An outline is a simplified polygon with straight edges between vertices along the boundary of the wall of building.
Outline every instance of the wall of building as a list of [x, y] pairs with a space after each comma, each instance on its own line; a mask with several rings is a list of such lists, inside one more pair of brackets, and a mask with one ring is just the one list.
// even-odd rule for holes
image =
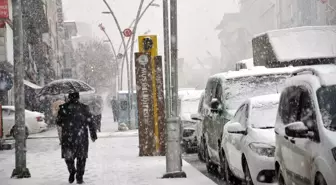
[[326, 25], [330, 24], [329, 22], [330, 16], [328, 16], [328, 4], [334, 4], [329, 2], [327, 3], [323, 3], [319, 0], [312, 1], [302, 0], [276, 0], [276, 14], [277, 24], [278, 28], [286, 28], [304, 26], [311, 26]]

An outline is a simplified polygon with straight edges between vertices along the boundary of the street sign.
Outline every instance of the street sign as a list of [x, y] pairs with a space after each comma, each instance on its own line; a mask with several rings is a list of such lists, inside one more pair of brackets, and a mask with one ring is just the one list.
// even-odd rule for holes
[[121, 53], [120, 52], [117, 56], [117, 59], [122, 59], [123, 58], [123, 54]]
[[8, 0], [0, 0], [0, 19], [9, 19], [9, 11], [8, 4]]
[[13, 83], [12, 79], [10, 75], [7, 71], [1, 70], [0, 71], [0, 91], [10, 91], [8, 90], [12, 89], [13, 85]]
[[125, 37], [131, 37], [132, 35], [133, 34], [131, 29], [128, 28], [124, 30], [123, 33]]
[[149, 63], [151, 57], [149, 55], [142, 53], [135, 53], [135, 58], [136, 60], [135, 64], [136, 82], [137, 89], [136, 87], [137, 103], [138, 108], [139, 144], [139, 150], [140, 148], [139, 156], [153, 156], [155, 151], [154, 126], [154, 120], [153, 116], [154, 112], [153, 107], [153, 98], [152, 78], [151, 74], [152, 68], [150, 61]]
[[157, 36], [155, 35], [143, 35], [138, 37], [139, 51], [139, 52], [146, 53], [150, 53], [150, 54], [152, 58], [158, 55], [158, 48]]

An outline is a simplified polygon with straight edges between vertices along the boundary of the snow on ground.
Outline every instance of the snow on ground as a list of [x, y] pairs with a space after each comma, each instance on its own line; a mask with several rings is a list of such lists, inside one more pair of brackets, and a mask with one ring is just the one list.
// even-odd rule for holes
[[[138, 157], [138, 137], [123, 137], [121, 138], [100, 138], [94, 143], [90, 143], [89, 157], [86, 166], [86, 172], [84, 178], [85, 184], [96, 185], [168, 185], [172, 184], [177, 185], [201, 185], [205, 184], [209, 185], [216, 184], [206, 177], [189, 164], [185, 162], [183, 164], [183, 169], [187, 174], [188, 178], [184, 179], [160, 179], [165, 172], [165, 157]], [[29, 169], [32, 177], [28, 179], [11, 179], [9, 178], [15, 165], [14, 158], [14, 150], [8, 151], [0, 151], [0, 180], [1, 184], [12, 185], [67, 185], [68, 174], [65, 163], [61, 158], [60, 146], [58, 144], [58, 140], [56, 139], [33, 139], [27, 141], [27, 166]]]

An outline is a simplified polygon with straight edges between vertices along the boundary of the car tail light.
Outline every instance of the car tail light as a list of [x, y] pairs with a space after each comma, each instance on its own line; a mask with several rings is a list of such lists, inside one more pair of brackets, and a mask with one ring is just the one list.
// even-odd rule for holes
[[38, 122], [42, 122], [44, 120], [42, 116], [38, 116], [40, 117], [36, 117], [36, 119]]

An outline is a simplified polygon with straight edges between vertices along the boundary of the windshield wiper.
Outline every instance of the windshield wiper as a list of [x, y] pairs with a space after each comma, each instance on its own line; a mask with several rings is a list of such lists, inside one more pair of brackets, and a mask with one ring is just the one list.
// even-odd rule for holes
[[263, 127], [258, 127], [258, 129], [271, 129], [275, 127], [273, 126], [267, 126]]

